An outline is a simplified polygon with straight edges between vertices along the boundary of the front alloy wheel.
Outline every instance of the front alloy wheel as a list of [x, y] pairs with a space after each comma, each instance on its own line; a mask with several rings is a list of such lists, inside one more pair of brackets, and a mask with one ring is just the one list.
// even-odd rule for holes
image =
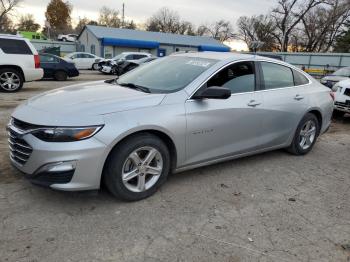
[[170, 170], [170, 156], [168, 148], [160, 138], [152, 134], [145, 133], [134, 135], [129, 137], [116, 146], [108, 158], [104, 170], [103, 178], [106, 186], [113, 195], [121, 199], [131, 201], [141, 200], [150, 196], [155, 193], [158, 189], [166, 180]]
[[152, 147], [142, 147], [137, 149], [130, 154], [124, 163], [122, 172], [122, 176], [123, 182], [126, 188], [133, 192], [143, 192], [149, 189], [154, 186], [159, 179], [163, 169], [163, 159], [160, 152], [156, 149]]

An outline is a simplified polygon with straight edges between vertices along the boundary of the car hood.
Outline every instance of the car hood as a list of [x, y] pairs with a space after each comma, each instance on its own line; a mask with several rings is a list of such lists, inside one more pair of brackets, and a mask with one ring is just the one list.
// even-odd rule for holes
[[323, 78], [322, 77], [322, 81], [327, 81], [338, 82], [344, 80], [349, 79], [348, 77], [338, 76], [330, 75], [328, 76], [327, 76]]
[[62, 88], [47, 92], [29, 99], [26, 104], [29, 107], [42, 111], [63, 115], [100, 115], [146, 107], [156, 106], [161, 103], [165, 95], [163, 94], [151, 94], [142, 92], [113, 84], [109, 84], [102, 81], [98, 81], [85, 84], [81, 84], [68, 87]]

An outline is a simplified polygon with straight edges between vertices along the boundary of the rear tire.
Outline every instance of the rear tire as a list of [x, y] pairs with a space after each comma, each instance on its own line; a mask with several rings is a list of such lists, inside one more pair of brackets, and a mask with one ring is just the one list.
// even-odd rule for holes
[[68, 76], [67, 77], [67, 73], [63, 71], [59, 71], [55, 72], [54, 76], [55, 80], [60, 81], [66, 81]]
[[293, 140], [291, 144], [287, 149], [288, 152], [295, 155], [304, 155], [310, 152], [312, 149], [316, 141], [319, 134], [320, 129], [319, 122], [317, 118], [314, 114], [310, 113], [307, 113], [300, 122], [295, 133]]
[[113, 150], [108, 158], [103, 173], [104, 183], [110, 192], [117, 198], [128, 201], [137, 201], [153, 195], [166, 180], [170, 170], [170, 155], [167, 147], [162, 140], [154, 135], [145, 133], [143, 134], [135, 135], [128, 138], [123, 141]]
[[0, 69], [0, 91], [5, 92], [18, 92], [22, 88], [24, 83], [24, 79], [22, 75], [18, 70], [11, 68], [2, 68], [4, 69]]

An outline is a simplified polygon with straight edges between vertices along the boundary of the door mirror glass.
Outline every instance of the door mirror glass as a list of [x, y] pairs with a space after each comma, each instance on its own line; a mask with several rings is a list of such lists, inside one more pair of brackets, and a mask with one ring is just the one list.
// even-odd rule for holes
[[193, 97], [193, 99], [228, 99], [231, 95], [231, 90], [227, 88], [216, 86], [212, 86], [202, 90], [198, 91]]

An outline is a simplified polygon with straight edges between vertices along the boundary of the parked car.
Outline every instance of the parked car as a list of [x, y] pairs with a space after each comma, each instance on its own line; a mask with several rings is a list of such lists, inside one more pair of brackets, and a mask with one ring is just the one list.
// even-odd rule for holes
[[102, 67], [101, 72], [107, 74], [114, 74], [119, 76], [124, 74], [138, 67], [143, 64], [148, 63], [157, 59], [156, 57], [147, 57], [139, 60], [133, 61], [126, 61], [128, 60], [122, 61], [124, 60], [118, 61], [111, 61], [110, 65], [106, 65]]
[[19, 36], [9, 35], [0, 34], [0, 91], [9, 92], [14, 92], [18, 91], [23, 87], [23, 83], [41, 79], [43, 75], [43, 69], [40, 68], [40, 59], [38, 54], [36, 50], [29, 40], [25, 38]]
[[153, 195], [165, 181], [170, 172], [178, 172], [231, 159], [283, 148], [296, 155], [304, 155], [311, 151], [318, 137], [329, 129], [333, 108], [333, 92], [296, 67], [280, 61], [251, 55], [211, 52], [203, 52], [173, 55], [139, 67], [117, 79], [76, 85], [51, 91], [30, 99], [15, 110], [8, 126], [11, 162], [34, 183], [48, 186], [54, 189], [70, 191], [98, 189], [103, 182], [115, 196], [125, 200], [139, 200]]
[[111, 62], [114, 61], [114, 62], [127, 61], [136, 61], [140, 59], [148, 57], [152, 57], [153, 56], [149, 53], [135, 52], [124, 52], [110, 59], [104, 59], [95, 64], [93, 67], [95, 70], [99, 70], [101, 71], [103, 66], [111, 66]]
[[350, 79], [349, 79], [338, 82], [334, 87], [335, 95], [334, 111], [334, 115], [342, 117], [343, 116], [347, 113], [349, 113], [350, 115]]
[[44, 70], [44, 78], [54, 79], [58, 81], [63, 81], [67, 80], [68, 77], [74, 77], [79, 76], [79, 72], [76, 67], [74, 63], [68, 62], [61, 58], [57, 56], [51, 54], [47, 54], [43, 53], [45, 54], [40, 54], [41, 66]]
[[78, 69], [93, 69], [93, 64], [98, 63], [102, 58], [92, 54], [83, 52], [73, 52], [75, 53], [71, 53], [65, 56], [64, 59], [70, 62], [74, 62], [74, 63]]
[[345, 67], [336, 71], [332, 74], [325, 77], [321, 79], [321, 83], [326, 86], [330, 88], [331, 88], [337, 83], [340, 81], [349, 79], [350, 77], [350, 67]]
[[74, 34], [59, 34], [57, 38], [58, 41], [69, 42], [73, 42], [77, 41], [78, 35]]

